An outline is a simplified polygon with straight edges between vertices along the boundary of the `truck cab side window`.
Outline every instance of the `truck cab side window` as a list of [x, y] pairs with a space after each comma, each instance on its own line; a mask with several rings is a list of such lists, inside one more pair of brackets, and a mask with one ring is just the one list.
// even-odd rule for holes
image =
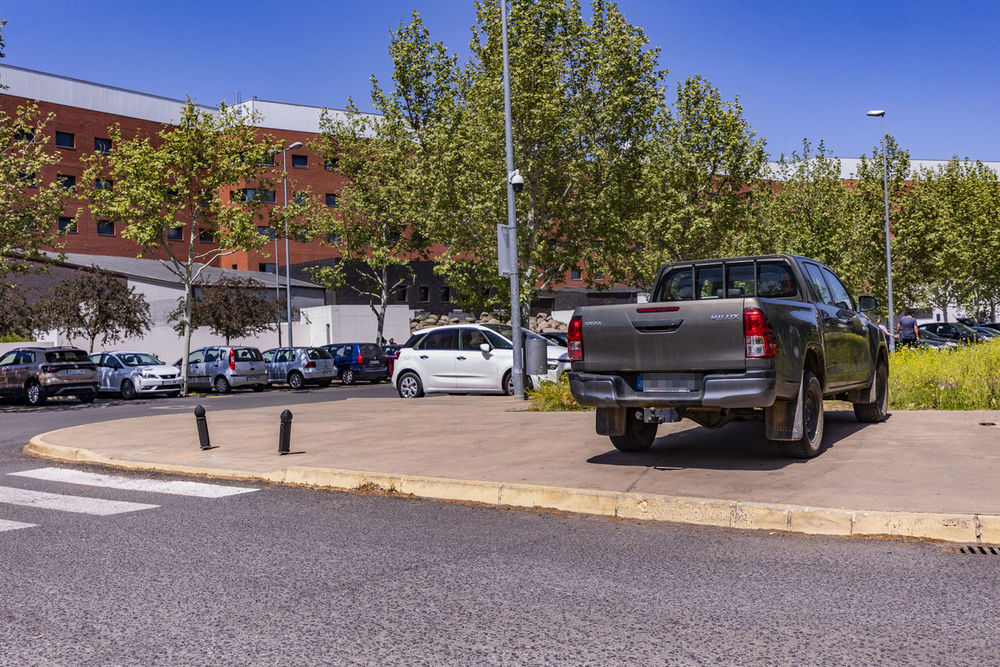
[[856, 311], [853, 299], [848, 291], [834, 274], [826, 268], [821, 269], [832, 292], [834, 304], [842, 310]]
[[820, 302], [832, 306], [836, 305], [822, 275], [818, 266], [810, 263], [804, 264], [811, 283]]
[[731, 264], [726, 266], [727, 272], [727, 279], [726, 296], [729, 297], [753, 296], [755, 294], [754, 285], [754, 277], [753, 264]]
[[778, 298], [795, 296], [797, 292], [796, 283], [787, 265], [782, 263], [759, 263], [758, 268], [758, 279], [757, 296], [768, 298]]
[[696, 267], [695, 294], [697, 299], [713, 299], [724, 297], [723, 286], [723, 270], [722, 266], [712, 266], [708, 267]]
[[672, 271], [665, 278], [659, 295], [656, 301], [684, 301], [693, 299], [693, 272], [691, 268], [685, 268]]

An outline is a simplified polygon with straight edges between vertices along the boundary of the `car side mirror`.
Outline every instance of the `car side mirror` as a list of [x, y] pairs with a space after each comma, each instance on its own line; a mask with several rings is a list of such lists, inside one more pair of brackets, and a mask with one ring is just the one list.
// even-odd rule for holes
[[484, 353], [490, 353], [493, 349], [492, 345], [489, 343], [482, 343], [480, 346], [480, 350]]
[[859, 312], [866, 312], [874, 310], [879, 307], [879, 302], [877, 298], [868, 295], [858, 296]]

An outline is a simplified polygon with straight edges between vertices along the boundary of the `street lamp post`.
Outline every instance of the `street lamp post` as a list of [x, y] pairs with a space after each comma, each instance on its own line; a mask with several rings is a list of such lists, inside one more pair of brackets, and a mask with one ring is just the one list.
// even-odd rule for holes
[[287, 330], [288, 346], [293, 347], [291, 303], [290, 269], [289, 250], [287, 207], [287, 150], [293, 150], [301, 148], [303, 144], [297, 141], [281, 150], [283, 158], [283, 176], [284, 214], [284, 226], [285, 248], [286, 272], [286, 282]]
[[519, 274], [514, 181], [515, 173], [513, 161], [511, 98], [508, 53], [507, 26], [507, 0], [501, 0], [504, 99], [505, 105], [505, 131], [507, 186], [508, 232], [510, 256], [511, 323], [512, 327], [513, 359], [512, 375], [514, 396], [519, 397], [524, 396], [523, 351], [520, 315]]
[[894, 352], [895, 344], [894, 319], [891, 266], [890, 239], [888, 183], [887, 176], [887, 161], [884, 122], [885, 110], [872, 110], [867, 112], [867, 116], [881, 118], [882, 130], [882, 150], [884, 193], [884, 211], [887, 279], [888, 309], [889, 346], [890, 352]]

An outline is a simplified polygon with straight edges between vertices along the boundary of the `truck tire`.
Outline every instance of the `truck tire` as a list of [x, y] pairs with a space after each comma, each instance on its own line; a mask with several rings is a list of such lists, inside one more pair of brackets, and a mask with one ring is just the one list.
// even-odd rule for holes
[[[647, 450], [655, 440], [658, 424], [654, 423], [645, 423], [641, 417], [636, 417], [636, 411], [630, 409], [627, 414], [625, 434], [621, 436], [609, 436], [611, 441], [619, 451], [628, 452], [638, 452]], [[641, 410], [637, 412], [641, 415]]]
[[875, 403], [853, 403], [853, 409], [858, 421], [865, 423], [878, 423], [885, 420], [888, 412], [888, 369], [885, 360], [880, 360], [877, 366], [874, 380], [877, 397]]
[[805, 393], [803, 407], [803, 427], [804, 433], [801, 439], [793, 441], [778, 441], [782, 455], [792, 458], [812, 458], [819, 454], [821, 448], [824, 426], [823, 399], [821, 386], [818, 379], [809, 371], [804, 371], [803, 386]]

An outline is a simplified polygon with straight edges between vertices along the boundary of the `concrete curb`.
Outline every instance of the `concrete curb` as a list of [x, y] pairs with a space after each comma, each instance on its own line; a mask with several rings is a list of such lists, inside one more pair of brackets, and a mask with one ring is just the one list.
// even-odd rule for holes
[[289, 467], [267, 472], [256, 472], [117, 460], [108, 458], [89, 450], [48, 444], [41, 433], [22, 449], [27, 455], [59, 461], [91, 463], [117, 468], [236, 480], [242, 480], [345, 490], [379, 490], [428, 499], [473, 502], [489, 505], [547, 509], [641, 520], [662, 521], [751, 530], [766, 530], [818, 535], [873, 537], [893, 536], [972, 544], [1000, 544], [1000, 516], [863, 511], [660, 495], [540, 486], [305, 467]]

